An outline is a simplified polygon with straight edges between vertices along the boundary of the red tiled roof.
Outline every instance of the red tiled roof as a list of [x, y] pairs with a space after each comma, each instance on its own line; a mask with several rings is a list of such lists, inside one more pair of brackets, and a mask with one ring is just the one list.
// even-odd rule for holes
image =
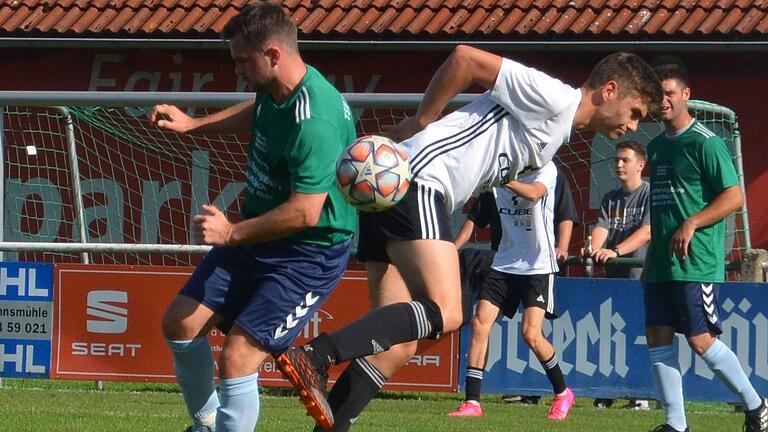
[[[643, 37], [657, 39], [673, 36], [677, 38], [764, 38], [768, 31], [768, 0], [406, 0], [283, 0], [282, 5], [292, 16], [304, 38], [318, 38], [402, 40], [463, 38], [572, 39], [594, 39]], [[0, 0], [0, 36], [85, 37], [217, 38], [224, 24], [249, 0]]]

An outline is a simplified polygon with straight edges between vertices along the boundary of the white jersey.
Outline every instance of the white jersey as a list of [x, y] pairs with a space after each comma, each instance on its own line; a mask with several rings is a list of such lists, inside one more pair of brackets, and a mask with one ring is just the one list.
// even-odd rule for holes
[[501, 186], [493, 188], [501, 223], [502, 237], [492, 265], [493, 269], [506, 273], [523, 275], [555, 273], [559, 270], [556, 257], [554, 238], [554, 207], [557, 170], [553, 162], [549, 162], [541, 169], [518, 180], [525, 183], [539, 182], [547, 188], [547, 194], [535, 203], [519, 196], [508, 188]]
[[478, 99], [435, 122], [413, 137], [400, 144], [409, 155], [413, 180], [443, 193], [447, 211], [451, 212], [466, 201], [475, 191], [506, 183], [527, 173], [539, 169], [551, 160], [561, 145], [568, 141], [574, 117], [581, 99], [581, 92], [541, 72], [504, 58], [493, 89], [482, 94]]

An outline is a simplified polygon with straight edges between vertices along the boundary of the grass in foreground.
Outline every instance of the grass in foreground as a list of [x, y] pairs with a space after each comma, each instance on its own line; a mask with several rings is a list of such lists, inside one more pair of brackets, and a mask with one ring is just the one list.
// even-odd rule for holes
[[[189, 424], [180, 394], [175, 386], [166, 384], [106, 383], [104, 391], [96, 391], [92, 382], [32, 380], [3, 380], [3, 387], [0, 391], [0, 431], [20, 432], [25, 431], [181, 431]], [[592, 399], [577, 399], [577, 404], [565, 422], [556, 423], [545, 419], [550, 400], [544, 398], [539, 406], [522, 406], [503, 403], [497, 395], [487, 395], [483, 405], [486, 415], [482, 418], [456, 419], [445, 417], [446, 413], [456, 408], [462, 399], [460, 395], [427, 393], [385, 393], [371, 404], [352, 429], [356, 432], [391, 431], [403, 432], [418, 431], [490, 431], [625, 432], [646, 432], [664, 419], [661, 410], [635, 411], [621, 408], [624, 404], [617, 400], [618, 408], [596, 410], [591, 407]], [[268, 392], [262, 395], [259, 431], [310, 431], [313, 425], [295, 396], [272, 396], [278, 392]], [[732, 407], [725, 404], [689, 403], [687, 409], [692, 432], [740, 432], [744, 415], [734, 413]]]

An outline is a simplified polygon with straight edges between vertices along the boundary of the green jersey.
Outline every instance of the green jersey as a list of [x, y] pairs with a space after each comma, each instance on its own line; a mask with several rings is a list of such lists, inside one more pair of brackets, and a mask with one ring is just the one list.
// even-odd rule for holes
[[731, 156], [722, 139], [709, 130], [697, 119], [686, 129], [672, 138], [663, 132], [648, 144], [648, 156], [651, 167], [650, 187], [651, 191], [651, 245], [646, 267], [645, 280], [653, 283], [673, 281], [723, 282], [725, 272], [725, 222], [721, 221], [696, 230], [690, 243], [687, 258], [683, 260], [669, 254], [669, 244], [673, 235], [686, 219], [701, 210], [711, 202], [725, 189], [740, 184], [738, 179]]
[[314, 68], [307, 66], [307, 73], [289, 98], [278, 106], [268, 94], [257, 94], [255, 102], [253, 128], [248, 154], [246, 173], [246, 199], [241, 214], [244, 219], [259, 216], [277, 207], [286, 201], [293, 192], [312, 194], [317, 193], [328, 193], [317, 225], [289, 236], [292, 240], [324, 246], [334, 245], [351, 238], [356, 226], [356, 212], [341, 196], [335, 184], [335, 170], [337, 159], [345, 148], [356, 136], [351, 110], [339, 92]]

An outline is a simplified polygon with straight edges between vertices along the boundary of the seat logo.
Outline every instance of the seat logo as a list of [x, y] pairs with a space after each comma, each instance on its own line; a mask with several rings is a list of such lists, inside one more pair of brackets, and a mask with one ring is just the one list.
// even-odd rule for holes
[[96, 319], [87, 319], [87, 331], [91, 333], [112, 334], [117, 334], [124, 333], [127, 329], [128, 317], [127, 319], [128, 312], [127, 308], [116, 305], [119, 304], [127, 305], [128, 299], [127, 292], [123, 291], [105, 290], [97, 290], [88, 292], [87, 301], [87, 315]]

